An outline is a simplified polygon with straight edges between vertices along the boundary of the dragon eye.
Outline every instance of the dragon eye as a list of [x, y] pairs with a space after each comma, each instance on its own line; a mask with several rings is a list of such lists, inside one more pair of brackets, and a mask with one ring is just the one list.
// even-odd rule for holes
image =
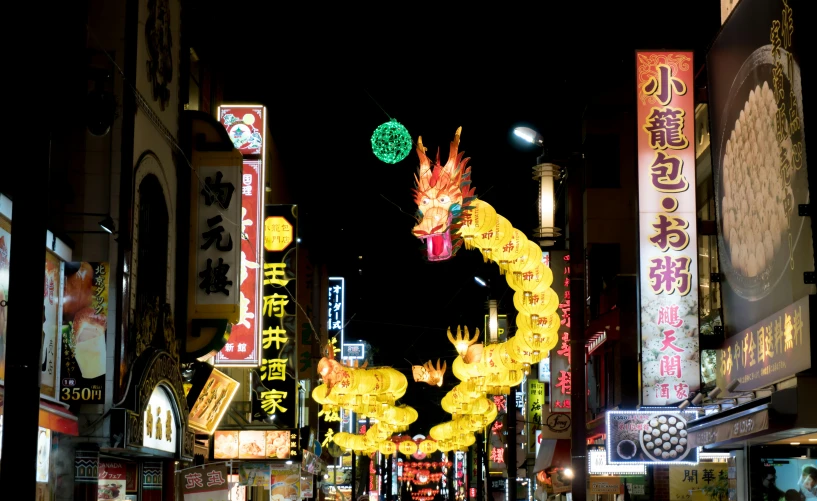
[[448, 196], [444, 195], [439, 198], [439, 202], [443, 204], [450, 202], [450, 198]]
[[422, 200], [422, 205], [427, 205], [431, 202], [429, 198], [425, 197]]

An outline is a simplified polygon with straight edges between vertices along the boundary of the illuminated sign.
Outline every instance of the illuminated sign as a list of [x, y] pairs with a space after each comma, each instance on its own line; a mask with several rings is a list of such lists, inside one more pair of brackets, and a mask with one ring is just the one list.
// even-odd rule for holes
[[[554, 278], [551, 287], [560, 300], [559, 309], [561, 326], [558, 331], [559, 340], [554, 348], [550, 352], [550, 410], [554, 413], [571, 413], [571, 356], [569, 344], [570, 339], [570, 254], [565, 251], [551, 251], [549, 255], [550, 265]], [[580, 370], [584, 370], [583, 361], [579, 361]]]
[[346, 359], [357, 360], [361, 360], [365, 359], [365, 343], [359, 342], [354, 343], [347, 343], [343, 344], [342, 349], [342, 353], [341, 358]]
[[259, 105], [238, 105], [232, 104], [218, 107], [219, 122], [226, 128], [229, 137], [236, 149], [243, 155], [264, 155], [266, 123], [266, 107]]
[[698, 325], [698, 266], [696, 220], [696, 174], [695, 161], [693, 52], [636, 52], [637, 77], [637, 121], [639, 212], [642, 381], [641, 405], [673, 405], [685, 400], [700, 390], [700, 375]]
[[286, 429], [284, 430], [216, 430], [213, 436], [212, 459], [216, 460], [223, 459], [274, 460], [299, 460], [301, 456], [298, 431], [294, 429]]
[[[39, 426], [39, 428], [37, 447], [37, 458], [36, 481], [42, 483], [48, 483], [50, 463], [51, 439], [51, 430]], [[0, 434], [0, 440], [3, 438]]]
[[328, 320], [327, 327], [329, 340], [339, 335], [339, 344], [341, 348], [344, 344], [345, 301], [345, 279], [342, 277], [329, 277], [328, 288]]
[[294, 241], [293, 225], [288, 222], [284, 217], [273, 216], [265, 218], [264, 225], [264, 246], [267, 251], [275, 252], [279, 252], [287, 248]]
[[687, 423], [699, 417], [696, 411], [681, 411], [669, 408], [646, 408], [639, 411], [608, 411], [606, 415], [607, 436], [606, 441], [607, 462], [611, 465], [620, 464], [698, 464], [698, 449], [689, 440]]
[[607, 454], [605, 449], [592, 449], [588, 451], [588, 473], [591, 475], [646, 475], [646, 466], [643, 464], [625, 464], [611, 465], [607, 463]]
[[153, 391], [150, 397], [147, 408], [144, 414], [143, 445], [145, 447], [175, 454], [177, 450], [177, 445], [178, 430], [177, 425], [178, 417], [175, 407], [171, 402], [170, 393], [159, 384]]
[[189, 424], [190, 428], [203, 433], [212, 434], [217, 427], [239, 387], [239, 383], [219, 371], [214, 369], [206, 381], [203, 388], [189, 414]]

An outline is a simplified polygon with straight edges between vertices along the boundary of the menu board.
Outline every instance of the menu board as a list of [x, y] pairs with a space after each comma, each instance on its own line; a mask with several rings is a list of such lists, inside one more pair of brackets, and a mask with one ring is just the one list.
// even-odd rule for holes
[[216, 460], [225, 459], [269, 460], [267, 459], [287, 460], [300, 459], [299, 437], [297, 430], [219, 430], [214, 432], [212, 459]]
[[662, 463], [698, 464], [698, 450], [689, 442], [687, 424], [698, 417], [697, 412], [655, 408], [638, 411], [609, 411], [606, 416], [607, 426], [607, 440], [606, 445], [608, 464], [637, 463], [649, 464]]

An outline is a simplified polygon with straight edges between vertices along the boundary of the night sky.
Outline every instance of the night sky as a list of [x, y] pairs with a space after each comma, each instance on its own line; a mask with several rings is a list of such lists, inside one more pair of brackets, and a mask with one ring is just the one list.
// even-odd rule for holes
[[[416, 152], [394, 165], [382, 163], [371, 152], [370, 138], [375, 128], [393, 117], [404, 125], [415, 140], [421, 135], [431, 157], [440, 146], [443, 163], [457, 127], [463, 126], [460, 148], [470, 159], [475, 192], [529, 237], [537, 224], [537, 185], [530, 175], [541, 149], [522, 144], [512, 133], [514, 126], [527, 125], [544, 134], [550, 152], [558, 158], [581, 150], [583, 113], [589, 102], [603, 102], [609, 89], [634, 89], [634, 49], [695, 49], [697, 68], [719, 28], [720, 13], [718, 0], [680, 2], [628, 2], [626, 11], [613, 2], [590, 6], [588, 2], [537, 2], [535, 8], [521, 4], [490, 4], [507, 8], [456, 13], [423, 9], [411, 3], [390, 4], [386, 10], [326, 10], [314, 5], [311, 12], [268, 10], [258, 2], [245, 2], [239, 11], [231, 3], [209, 0], [183, 13], [202, 32], [194, 33], [196, 51], [226, 71], [225, 102], [260, 102], [267, 106], [269, 127], [285, 169], [293, 200], [299, 204], [302, 243], [328, 263], [330, 273], [347, 277], [346, 339], [365, 339], [375, 348], [374, 364], [394, 366], [409, 377], [409, 389], [402, 401], [417, 408], [421, 416], [410, 432], [427, 434], [429, 427], [450, 418], [439, 406], [440, 398], [458, 382], [448, 371], [443, 389], [412, 382], [410, 366], [443, 357], [450, 365], [456, 354], [444, 333], [448, 326], [482, 327], [487, 297], [500, 298], [500, 312], [514, 313], [512, 294], [494, 264], [484, 264], [478, 250], [461, 250], [450, 262], [426, 263], [419, 252], [421, 242], [411, 235], [416, 207], [411, 193], [418, 164]], [[491, 279], [491, 289], [478, 286], [473, 276]]]

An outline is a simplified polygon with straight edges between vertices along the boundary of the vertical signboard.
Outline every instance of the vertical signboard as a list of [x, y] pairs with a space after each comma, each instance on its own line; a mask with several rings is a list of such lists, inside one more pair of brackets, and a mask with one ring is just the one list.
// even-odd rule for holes
[[328, 290], [328, 316], [327, 325], [328, 339], [331, 340], [337, 338], [336, 347], [341, 350], [344, 343], [345, 302], [345, 279], [342, 277], [329, 277]]
[[671, 405], [682, 401], [700, 390], [700, 374], [698, 328], [698, 289], [696, 227], [696, 203], [693, 52], [666, 52], [638, 51], [636, 55], [637, 77], [637, 119], [639, 216], [642, 378], [642, 405]]
[[[801, 80], [801, 60], [807, 49], [804, 36], [809, 32], [807, 3], [796, 0], [742, 0], [723, 27], [707, 56], [708, 91], [711, 122], [711, 141], [720, 269], [725, 277], [721, 288], [726, 336], [746, 335], [746, 329], [787, 308], [802, 298], [817, 293], [817, 288], [804, 279], [804, 272], [814, 272], [812, 219], [801, 215], [800, 206], [814, 202], [809, 194], [803, 101], [809, 99]], [[744, 350], [758, 352], [757, 340], [747, 338]]]
[[46, 260], [44, 290], [44, 313], [40, 393], [51, 397], [55, 397], [57, 366], [55, 359], [57, 354], [62, 311], [60, 307], [60, 299], [62, 291], [62, 283], [61, 278], [62, 274], [60, 260], [50, 252], [46, 252]]
[[261, 365], [258, 372], [252, 379], [252, 420], [257, 421], [273, 421], [282, 428], [297, 428], [297, 390], [298, 386], [296, 301], [297, 293], [297, 244], [296, 239], [297, 205], [267, 205], [265, 209], [263, 246], [264, 250], [262, 277]]
[[63, 264], [65, 276], [63, 294], [64, 299], [61, 332], [62, 340], [60, 380], [60, 400], [69, 403], [103, 403], [107, 357], [106, 340], [107, 329], [109, 272], [108, 262], [76, 262]]
[[559, 307], [561, 320], [561, 325], [558, 332], [559, 342], [550, 353], [550, 411], [556, 413], [564, 412], [568, 413], [572, 410], [570, 397], [571, 389], [571, 357], [569, 344], [570, 339], [570, 255], [567, 251], [551, 251], [549, 256], [551, 269], [553, 274], [553, 281], [551, 287], [560, 299]]
[[[542, 423], [542, 414], [544, 406], [545, 388], [543, 383], [536, 379], [528, 378], [528, 411], [527, 415], [528, 429], [527, 436], [532, 438], [535, 430], [540, 430]], [[536, 446], [535, 441], [529, 439], [528, 452], [535, 452]]]
[[243, 160], [241, 179], [241, 221], [239, 294], [240, 300], [238, 321], [232, 328], [229, 342], [216, 354], [214, 362], [216, 366], [258, 366], [260, 362], [259, 337], [260, 286], [259, 280], [262, 258], [261, 249], [263, 192], [264, 188], [264, 174], [261, 160]]
[[266, 110], [264, 106], [258, 105], [225, 105], [219, 107], [219, 121], [226, 129], [228, 134], [236, 149], [245, 157], [258, 155], [263, 156], [265, 143], [264, 135], [266, 130]]
[[238, 324], [240, 296], [238, 285], [240, 281], [242, 230], [241, 222], [242, 212], [240, 189], [242, 181], [242, 167], [233, 155], [205, 154], [194, 154], [198, 177], [202, 182], [192, 184], [191, 231], [190, 247], [191, 253], [190, 288], [191, 318], [225, 318], [232, 324]]

